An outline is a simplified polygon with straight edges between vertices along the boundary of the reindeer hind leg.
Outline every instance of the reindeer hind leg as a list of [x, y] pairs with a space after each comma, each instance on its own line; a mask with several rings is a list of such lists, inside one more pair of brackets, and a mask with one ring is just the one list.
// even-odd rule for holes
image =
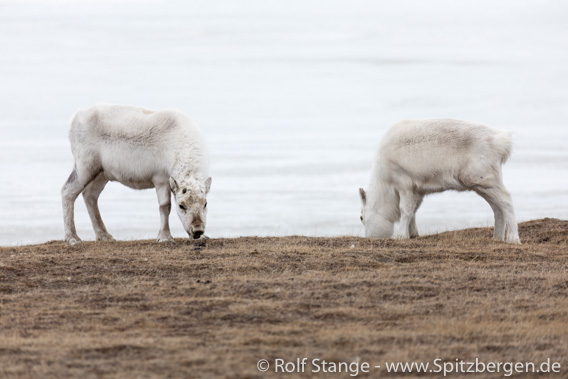
[[82, 193], [95, 233], [97, 241], [114, 241], [112, 235], [107, 230], [101, 217], [98, 205], [98, 199], [108, 181], [101, 171], [85, 188]]
[[75, 201], [78, 196], [85, 188], [98, 174], [99, 170], [93, 170], [76, 163], [73, 170], [68, 179], [61, 189], [62, 204], [64, 223], [64, 237], [65, 241], [72, 245], [81, 242], [81, 240], [77, 234], [74, 221], [74, 207]]

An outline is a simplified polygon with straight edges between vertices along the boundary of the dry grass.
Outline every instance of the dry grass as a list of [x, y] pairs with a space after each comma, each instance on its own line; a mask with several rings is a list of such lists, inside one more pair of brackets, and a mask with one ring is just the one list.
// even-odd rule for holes
[[[205, 247], [183, 240], [172, 246], [146, 241], [110, 243], [87, 243], [71, 247], [59, 241], [40, 245], [0, 248], [0, 377], [189, 377], [270, 377], [256, 370], [258, 359], [320, 358], [329, 361], [367, 361], [374, 365], [387, 361], [431, 361], [436, 358], [493, 361], [545, 361], [547, 357], [562, 363], [562, 376], [567, 376], [568, 357], [568, 221], [546, 219], [520, 224], [521, 246], [491, 242], [491, 229], [472, 229], [424, 237], [411, 241], [374, 240], [352, 237], [324, 238], [291, 237], [279, 238], [248, 238], [208, 240]], [[371, 371], [370, 377], [386, 376], [386, 371]]]

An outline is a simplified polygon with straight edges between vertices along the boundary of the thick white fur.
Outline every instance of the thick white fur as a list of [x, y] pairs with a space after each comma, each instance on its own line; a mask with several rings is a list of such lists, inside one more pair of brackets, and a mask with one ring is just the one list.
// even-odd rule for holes
[[520, 243], [511, 197], [502, 182], [501, 166], [509, 157], [513, 145], [510, 131], [492, 129], [484, 125], [451, 119], [429, 119], [427, 120], [404, 120], [393, 125], [382, 138], [373, 162], [370, 183], [366, 193], [361, 187], [362, 212], [361, 217], [367, 237], [383, 238], [392, 236], [395, 222], [400, 221], [396, 238], [407, 238], [419, 236], [415, 221], [415, 214], [425, 195], [448, 190], [464, 191], [469, 190], [475, 191], [489, 203], [493, 210], [495, 218], [494, 239], [514, 243]]
[[72, 244], [79, 242], [74, 223], [74, 202], [78, 195], [82, 192], [98, 240], [113, 240], [102, 221], [98, 207], [98, 197], [108, 181], [116, 181], [135, 189], [156, 188], [161, 218], [161, 225], [158, 237], [159, 242], [173, 242], [168, 222], [171, 205], [170, 191], [174, 193], [178, 214], [186, 231], [193, 237], [201, 236], [205, 230], [206, 210], [206, 197], [212, 180], [208, 176], [208, 162], [204, 140], [197, 126], [184, 114], [177, 110], [152, 111], [137, 107], [101, 104], [78, 110], [72, 118], [69, 133], [72, 152], [75, 159], [74, 169], [62, 189], [62, 199], [64, 218], [65, 240]]

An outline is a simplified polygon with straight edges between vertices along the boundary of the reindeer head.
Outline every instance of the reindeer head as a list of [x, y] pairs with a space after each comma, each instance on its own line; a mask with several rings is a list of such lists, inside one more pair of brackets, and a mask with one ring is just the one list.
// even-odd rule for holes
[[363, 188], [359, 188], [359, 192], [361, 201], [361, 212], [360, 219], [365, 229], [365, 236], [368, 238], [387, 238], [391, 236], [393, 232], [394, 224], [385, 218], [372, 207], [368, 206], [367, 194]]
[[205, 231], [207, 210], [207, 201], [206, 197], [210, 189], [211, 181], [210, 177], [203, 182], [199, 181], [193, 177], [191, 176], [178, 181], [171, 176], [169, 180], [172, 193], [176, 204], [175, 208], [184, 228], [191, 238], [197, 239], [201, 237]]

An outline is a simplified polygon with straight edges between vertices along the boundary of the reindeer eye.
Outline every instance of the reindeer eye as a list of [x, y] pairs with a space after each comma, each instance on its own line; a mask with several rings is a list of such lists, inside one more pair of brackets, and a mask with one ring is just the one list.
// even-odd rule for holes
[[187, 191], [188, 190], [184, 188], [182, 191], [182, 194], [185, 194]]
[[205, 209], [207, 206], [207, 201], [204, 206]]
[[363, 221], [363, 216], [360, 216], [360, 220]]
[[179, 205], [180, 209], [181, 209], [185, 211], [186, 209], [186, 207], [182, 205]]

